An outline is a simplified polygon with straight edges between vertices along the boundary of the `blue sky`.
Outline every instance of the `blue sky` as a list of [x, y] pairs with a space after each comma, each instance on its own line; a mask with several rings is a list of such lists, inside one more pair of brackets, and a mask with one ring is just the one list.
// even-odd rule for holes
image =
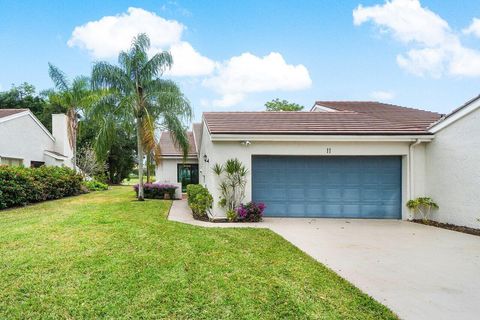
[[[262, 110], [265, 102], [278, 96], [310, 107], [315, 100], [379, 100], [446, 113], [480, 93], [480, 20], [475, 24], [473, 18], [480, 18], [480, 6], [477, 1], [462, 1], [461, 7], [453, 1], [394, 0], [390, 2], [361, 0], [355, 1], [116, 1], [0, 1], [0, 86], [5, 91], [13, 83], [30, 82], [40, 89], [52, 87], [47, 72], [47, 63], [52, 62], [71, 76], [89, 74], [94, 60], [114, 61], [116, 40], [130, 42], [120, 38], [141, 29], [152, 30], [158, 48], [176, 50], [180, 68], [168, 76], [179, 83], [193, 104], [197, 120], [203, 110]], [[117, 24], [112, 27], [102, 19], [108, 16]], [[87, 22], [99, 22], [87, 28]], [[165, 29], [175, 36], [165, 35]]]

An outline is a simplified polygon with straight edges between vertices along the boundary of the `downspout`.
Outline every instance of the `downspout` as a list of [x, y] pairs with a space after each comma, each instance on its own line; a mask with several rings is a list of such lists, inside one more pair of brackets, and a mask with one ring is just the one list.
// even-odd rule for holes
[[414, 158], [413, 160], [414, 152], [414, 147], [422, 143], [421, 139], [416, 139], [415, 142], [410, 144], [409, 149], [409, 200], [413, 199], [415, 193], [414, 192], [414, 177], [413, 179], [414, 171]]

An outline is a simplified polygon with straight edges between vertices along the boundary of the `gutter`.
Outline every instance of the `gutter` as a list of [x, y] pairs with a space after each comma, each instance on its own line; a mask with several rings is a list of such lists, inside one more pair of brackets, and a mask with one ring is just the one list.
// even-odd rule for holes
[[409, 200], [413, 199], [415, 193], [414, 192], [414, 181], [413, 177], [414, 171], [414, 158], [413, 160], [414, 152], [414, 147], [424, 142], [420, 139], [416, 139], [416, 141], [410, 144], [409, 147], [409, 196]]

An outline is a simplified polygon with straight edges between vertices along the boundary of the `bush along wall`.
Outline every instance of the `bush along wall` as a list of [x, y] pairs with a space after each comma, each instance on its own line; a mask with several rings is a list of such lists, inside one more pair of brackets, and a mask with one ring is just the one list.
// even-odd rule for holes
[[209, 193], [208, 189], [198, 184], [191, 184], [187, 186], [187, 191], [188, 203], [192, 211], [194, 218], [202, 220], [208, 220], [208, 214], [213, 204], [213, 196]]
[[71, 169], [64, 167], [48, 167], [44, 166], [37, 168], [30, 168], [6, 166], [0, 165], [0, 209], [17, 206], [27, 205], [28, 204], [48, 200], [57, 199], [82, 193], [82, 177]]
[[[146, 183], [142, 186], [144, 186], [144, 198], [149, 199], [165, 199], [165, 194], [170, 199], [174, 199], [175, 197], [175, 192], [178, 187], [174, 185], [168, 184], [148, 183]], [[137, 196], [138, 198], [138, 184], [137, 184], [133, 186]]]

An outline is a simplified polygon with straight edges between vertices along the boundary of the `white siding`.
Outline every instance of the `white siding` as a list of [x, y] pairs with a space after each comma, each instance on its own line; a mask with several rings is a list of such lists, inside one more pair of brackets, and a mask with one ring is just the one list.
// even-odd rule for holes
[[46, 162], [45, 150], [54, 150], [54, 142], [28, 114], [14, 119], [0, 123], [0, 156], [24, 159], [23, 163], [26, 167], [30, 167], [30, 161], [39, 161]]
[[434, 199], [439, 205], [440, 209], [433, 214], [433, 219], [437, 221], [472, 227], [480, 228], [480, 176], [480, 109], [478, 109], [439, 131], [435, 135], [434, 141], [427, 145], [426, 150], [426, 194]]

